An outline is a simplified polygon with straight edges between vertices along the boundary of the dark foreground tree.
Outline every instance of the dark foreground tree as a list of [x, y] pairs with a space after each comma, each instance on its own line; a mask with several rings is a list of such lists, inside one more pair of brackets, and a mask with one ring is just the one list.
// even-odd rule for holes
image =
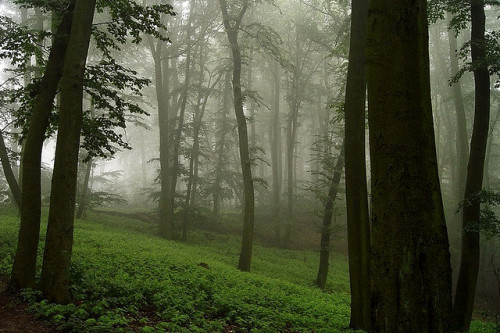
[[243, 109], [243, 100], [241, 84], [241, 70], [242, 62], [240, 48], [238, 41], [238, 33], [241, 23], [249, 4], [247, 0], [244, 0], [242, 5], [233, 18], [228, 11], [228, 5], [226, 0], [219, 0], [220, 5], [223, 17], [223, 23], [227, 35], [232, 53], [233, 67], [233, 76], [232, 80], [234, 100], [234, 106], [237, 122], [239, 138], [239, 143], [240, 159], [243, 177], [244, 195], [243, 223], [242, 244], [239, 261], [238, 268], [243, 271], [250, 271], [252, 253], [254, 226], [254, 191], [249, 150], [246, 118]]
[[366, 48], [366, 21], [368, 13], [368, 0], [352, 0], [351, 29], [349, 59], [346, 87], [345, 108], [345, 161], [346, 195], [348, 242], [349, 263], [351, 298], [351, 311], [350, 328], [369, 330], [370, 313], [369, 268], [370, 242], [370, 230], [368, 206], [366, 168], [365, 143], [365, 116], [366, 82], [365, 54]]
[[60, 78], [62, 77], [63, 66], [73, 15], [74, 1], [71, 1], [65, 12], [61, 13], [62, 18], [56, 31], [44, 74], [38, 89], [38, 93], [35, 99], [30, 120], [30, 125], [24, 141], [23, 155], [21, 161], [22, 196], [21, 221], [17, 248], [10, 280], [8, 285], [13, 288], [34, 288], [41, 213], [41, 158], [42, 148], [47, 128], [49, 124], [49, 119]]
[[480, 253], [479, 232], [473, 225], [479, 221], [480, 215], [480, 202], [476, 200], [471, 200], [472, 196], [481, 191], [484, 171], [484, 166], [489, 128], [490, 108], [490, 81], [486, 56], [485, 21], [484, 0], [471, 0], [471, 21], [472, 25], [471, 36], [471, 50], [475, 87], [475, 103], [474, 120], [464, 197], [466, 203], [463, 207], [463, 228], [461, 262], [453, 310], [454, 328], [458, 331], [465, 331], [469, 329], [474, 303], [475, 292], [479, 266]]
[[371, 276], [371, 330], [378, 332], [413, 332], [417, 327], [419, 332], [441, 332], [449, 330], [451, 311], [451, 273], [449, 247], [437, 168], [430, 90], [428, 40], [427, 5], [425, 0], [370, 1], [368, 16], [367, 47], [367, 80], [368, 84], [372, 197], [372, 254], [370, 270]]
[[70, 271], [73, 240], [73, 231], [78, 162], [78, 156], [80, 144], [80, 137], [83, 121], [83, 85], [86, 61], [89, 45], [96, 0], [76, 0], [74, 12], [74, 18], [68, 43], [68, 49], [64, 62], [63, 76], [61, 80], [61, 92], [58, 131], [51, 191], [49, 215], [46, 242], [41, 275], [40, 286], [44, 297], [51, 302], [62, 304], [71, 303], [72, 297], [70, 290]]

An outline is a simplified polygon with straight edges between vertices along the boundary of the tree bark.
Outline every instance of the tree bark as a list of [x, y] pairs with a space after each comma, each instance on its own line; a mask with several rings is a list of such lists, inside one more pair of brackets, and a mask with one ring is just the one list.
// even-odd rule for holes
[[346, 86], [345, 109], [345, 168], [348, 244], [351, 299], [351, 311], [350, 328], [357, 329], [369, 330], [370, 320], [370, 282], [369, 278], [370, 252], [370, 228], [368, 204], [365, 146], [365, 111], [366, 89], [366, 70], [365, 66], [366, 58], [366, 22], [368, 14], [368, 0], [352, 0], [351, 29], [349, 60]]
[[21, 161], [21, 188], [22, 196], [21, 221], [17, 248], [9, 284], [10, 288], [34, 288], [38, 244], [39, 238], [41, 210], [41, 155], [43, 143], [54, 99], [62, 73], [64, 60], [73, 17], [73, 9], [75, 1], [71, 1], [67, 12], [63, 16], [57, 29], [51, 49], [47, 64], [33, 108], [28, 131], [24, 143], [23, 155]]
[[232, 53], [233, 67], [233, 76], [232, 80], [234, 100], [234, 107], [238, 128], [240, 159], [243, 178], [244, 196], [242, 244], [238, 266], [238, 269], [242, 271], [250, 271], [252, 252], [254, 228], [254, 191], [249, 150], [249, 146], [246, 120], [243, 108], [243, 101], [241, 85], [241, 62], [242, 64], [240, 49], [238, 42], [238, 32], [244, 15], [248, 7], [248, 2], [245, 0], [234, 23], [231, 26], [226, 0], [219, 0], [223, 17], [223, 22], [230, 45]]
[[4, 174], [5, 177], [12, 195], [17, 206], [19, 211], [21, 210], [21, 190], [14, 174], [10, 161], [4, 139], [3, 133], [4, 132], [0, 131], [0, 158]]
[[84, 217], [86, 211], [88, 207], [89, 199], [88, 201], [89, 183], [90, 176], [92, 169], [92, 165], [93, 161], [91, 158], [87, 163], [85, 171], [85, 175], [80, 194], [77, 213], [76, 214], [76, 218], [80, 219], [80, 218]]
[[171, 200], [171, 190], [169, 172], [169, 121], [168, 117], [169, 107], [169, 82], [166, 73], [168, 70], [168, 59], [162, 60], [163, 48], [163, 41], [159, 41], [155, 46], [152, 38], [149, 38], [149, 45], [155, 65], [155, 88], [157, 99], [159, 125], [160, 147], [160, 193], [158, 205], [159, 215], [159, 236], [168, 239], [173, 239], [173, 224], [171, 211], [174, 209], [170, 208]]
[[369, 1], [367, 52], [367, 75], [369, 106], [372, 200], [371, 296], [371, 330], [378, 332], [413, 332], [417, 327], [419, 332], [449, 332], [451, 312], [451, 273], [449, 247], [438, 174], [430, 91], [428, 39], [427, 5], [425, 0], [404, 0], [396, 2], [389, 0]]
[[338, 192], [341, 178], [342, 170], [344, 167], [344, 155], [345, 149], [343, 144], [336, 164], [334, 170], [333, 176], [330, 183], [328, 196], [325, 203], [325, 208], [321, 235], [320, 256], [320, 262], [317, 277], [315, 282], [318, 287], [323, 289], [325, 287], [328, 273], [330, 250], [331, 224], [333, 216], [333, 208]]
[[75, 4], [74, 17], [68, 43], [68, 50], [64, 62], [64, 70], [61, 82], [61, 94], [59, 116], [59, 123], [52, 182], [49, 214], [46, 241], [41, 275], [40, 286], [43, 295], [48, 301], [63, 304], [71, 303], [72, 297], [70, 287], [70, 273], [73, 236], [78, 159], [81, 129], [83, 121], [83, 84], [85, 68], [89, 45], [93, 18], [96, 4], [96, 0], [77, 0]]
[[273, 109], [272, 120], [270, 126], [271, 156], [272, 178], [272, 220], [275, 226], [275, 237], [277, 244], [281, 246], [281, 219], [280, 221], [281, 211], [280, 203], [281, 195], [281, 181], [280, 177], [281, 159], [281, 138], [280, 115], [280, 79], [279, 64], [275, 62], [272, 74], [274, 83]]
[[[472, 25], [471, 36], [471, 50], [472, 62], [476, 64], [474, 71], [475, 95], [475, 105], [474, 120], [466, 182], [464, 200], [470, 200], [471, 196], [481, 191], [484, 172], [484, 166], [489, 128], [490, 108], [490, 81], [486, 57], [485, 23], [484, 0], [471, 0], [471, 21]], [[454, 328], [458, 331], [465, 331], [469, 329], [473, 310], [480, 255], [479, 231], [475, 230], [470, 230], [470, 226], [478, 222], [480, 217], [480, 202], [471, 200], [470, 204], [464, 204], [463, 211], [462, 229], [463, 227], [462, 241], [461, 262], [453, 310]]]

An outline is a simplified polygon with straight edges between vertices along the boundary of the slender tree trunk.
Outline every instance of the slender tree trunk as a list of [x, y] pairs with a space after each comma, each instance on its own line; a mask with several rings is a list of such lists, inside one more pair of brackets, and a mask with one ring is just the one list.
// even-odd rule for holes
[[14, 174], [10, 161], [4, 139], [3, 132], [0, 131], [0, 158], [4, 174], [17, 207], [20, 212], [21, 209], [21, 190]]
[[370, 326], [370, 282], [369, 278], [370, 252], [370, 229], [368, 205], [365, 146], [365, 111], [366, 89], [366, 70], [365, 66], [366, 58], [366, 22], [368, 14], [368, 0], [352, 0], [351, 34], [345, 104], [345, 159], [346, 195], [348, 241], [351, 301], [351, 313], [350, 328], [368, 330]]
[[[188, 25], [187, 30], [186, 43], [187, 47], [185, 67], [185, 79], [182, 92], [180, 110], [178, 120], [178, 126], [175, 134], [173, 151], [172, 155], [173, 161], [171, 191], [172, 194], [171, 199], [171, 206], [175, 208], [175, 197], [177, 181], [179, 170], [179, 154], [184, 126], [184, 120], [188, 97], [188, 93], [191, 75], [191, 55], [193, 46], [191, 42], [192, 28], [192, 20], [193, 12], [195, 12], [195, 1], [191, 1], [190, 4], [189, 18], [187, 24]], [[187, 237], [187, 230], [186, 228], [187, 224], [183, 223], [182, 239], [183, 238]]]
[[275, 238], [278, 245], [280, 245], [281, 239], [281, 222], [280, 218], [281, 212], [280, 201], [281, 195], [280, 162], [281, 158], [280, 154], [281, 138], [280, 115], [280, 79], [279, 64], [275, 62], [273, 73], [272, 73], [274, 84], [274, 95], [272, 121], [270, 125], [271, 150], [272, 184], [272, 220], [275, 226]]
[[451, 312], [451, 273], [449, 247], [439, 181], [434, 136], [430, 88], [428, 38], [427, 5], [425, 0], [403, 0], [395, 2], [390, 0], [369, 1], [367, 41], [367, 81], [368, 85], [372, 196], [372, 238], [370, 275], [371, 279], [371, 330], [378, 332], [440, 332], [449, 332]]
[[217, 164], [216, 165], [214, 185], [213, 190], [213, 210], [215, 219], [218, 219], [220, 211], [222, 187], [221, 189], [222, 172], [228, 168], [225, 164], [224, 156], [227, 154], [226, 147], [227, 118], [226, 118], [230, 103], [230, 73], [226, 71], [223, 87], [224, 90], [223, 95], [222, 107], [220, 110], [221, 112], [220, 139], [218, 143]]
[[89, 186], [89, 182], [91, 171], [93, 166], [92, 165], [93, 162], [91, 158], [87, 163], [86, 166], [84, 181], [81, 189], [77, 213], [76, 214], [76, 218], [80, 219], [83, 218], [88, 207], [88, 193], [90, 190]]
[[328, 196], [325, 203], [325, 209], [323, 219], [323, 223], [321, 235], [320, 262], [315, 284], [320, 288], [325, 288], [328, 273], [330, 250], [331, 224], [333, 216], [333, 208], [338, 192], [341, 178], [342, 170], [344, 167], [344, 146], [343, 144], [335, 166], [333, 176], [330, 183]]
[[9, 283], [10, 287], [17, 289], [34, 287], [41, 214], [41, 153], [46, 130], [48, 126], [53, 102], [63, 70], [63, 61], [65, 57], [70, 30], [72, 22], [74, 2], [72, 0], [57, 29], [44, 74], [42, 78], [39, 91], [35, 99], [29, 128], [25, 139], [21, 165], [22, 173], [20, 179], [23, 179], [21, 187], [22, 197], [21, 222], [16, 253]]
[[233, 76], [232, 80], [234, 99], [234, 107], [238, 128], [240, 159], [243, 177], [244, 195], [243, 223], [242, 244], [238, 266], [241, 271], [250, 271], [252, 253], [254, 226], [254, 191], [251, 167], [246, 119], [244, 114], [243, 105], [243, 99], [241, 85], [241, 55], [238, 43], [238, 31], [245, 13], [248, 7], [247, 1], [245, 0], [241, 9], [235, 22], [231, 26], [226, 0], [219, 0], [223, 16], [223, 21], [226, 33], [231, 47], [233, 63]]
[[169, 208], [171, 203], [170, 196], [169, 165], [169, 151], [168, 147], [169, 137], [169, 121], [168, 117], [169, 91], [169, 85], [168, 78], [164, 78], [165, 74], [168, 70], [168, 59], [162, 60], [163, 50], [163, 42], [159, 40], [155, 47], [152, 37], [148, 41], [153, 58], [155, 67], [155, 84], [157, 99], [159, 125], [160, 147], [160, 195], [158, 204], [159, 216], [159, 236], [168, 239], [173, 239], [173, 223], [170, 212], [174, 210]]
[[[465, 187], [465, 183], [467, 175], [467, 163], [469, 152], [466, 116], [460, 80], [451, 85], [456, 114], [457, 136], [456, 145], [458, 161], [458, 173], [457, 186], [456, 201], [460, 202], [464, 195]], [[459, 71], [459, 67], [457, 54], [458, 50], [456, 31], [450, 28], [448, 32], [451, 75], [453, 78]]]
[[[484, 0], [471, 0], [471, 20], [472, 24], [471, 39], [471, 50], [472, 60], [476, 65], [474, 72], [475, 94], [475, 108], [473, 129], [465, 190], [464, 200], [470, 200], [473, 195], [481, 191], [484, 171], [484, 166], [488, 135], [490, 111], [490, 81], [486, 58], [485, 23]], [[463, 224], [461, 262], [453, 310], [454, 323], [456, 331], [465, 331], [469, 329], [473, 310], [480, 255], [479, 231], [470, 230], [470, 226], [479, 221], [480, 213], [480, 204], [477, 200], [463, 206]]]
[[74, 18], [68, 43], [68, 51], [64, 61], [64, 72], [61, 82], [61, 101], [59, 113], [59, 123], [51, 191], [50, 206], [46, 242], [40, 284], [40, 288], [44, 296], [48, 301], [62, 304], [70, 303], [72, 299], [70, 288], [70, 274], [75, 206], [79, 146], [81, 129], [83, 121], [83, 84], [86, 60], [89, 46], [93, 16], [96, 4], [96, 0], [76, 0], [74, 12]]

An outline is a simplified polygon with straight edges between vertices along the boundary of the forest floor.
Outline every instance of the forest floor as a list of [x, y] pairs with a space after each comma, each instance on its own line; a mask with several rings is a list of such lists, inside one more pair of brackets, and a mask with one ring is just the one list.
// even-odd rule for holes
[[21, 299], [20, 295], [9, 293], [6, 289], [6, 285], [4, 277], [0, 277], [0, 333], [47, 333], [58, 332], [54, 328], [48, 325], [47, 322], [39, 320], [29, 309], [28, 305]]
[[[330, 259], [330, 270], [325, 291], [321, 291], [313, 285], [320, 253], [316, 251], [275, 249], [256, 244], [253, 251], [252, 274], [240, 272], [236, 269], [241, 240], [235, 235], [206, 231], [191, 231], [187, 242], [169, 241], [157, 237], [156, 225], [130, 216], [89, 213], [86, 220], [76, 220], [72, 272], [74, 303], [66, 305], [51, 304], [42, 299], [39, 292], [28, 290], [17, 296], [3, 294], [6, 278], [0, 289], [0, 332], [57, 332], [56, 329], [66, 332], [138, 332], [151, 333], [174, 332], [221, 332], [225, 333], [248, 332], [272, 333], [311, 332], [321, 333], [348, 332], [349, 314], [349, 280], [347, 258], [343, 253], [333, 252]], [[0, 206], [0, 279], [8, 274], [12, 265], [19, 223], [16, 211]], [[484, 320], [474, 320], [471, 333], [495, 333], [495, 324]], [[46, 223], [42, 223], [39, 254], [43, 252]], [[36, 319], [41, 318], [50, 324], [45, 325]], [[46, 211], [42, 220], [46, 222]]]

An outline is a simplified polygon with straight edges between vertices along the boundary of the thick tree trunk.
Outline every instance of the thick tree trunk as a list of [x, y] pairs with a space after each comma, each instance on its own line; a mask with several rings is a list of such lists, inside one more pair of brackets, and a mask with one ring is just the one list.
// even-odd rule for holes
[[13, 288], [34, 288], [41, 213], [41, 153], [50, 114], [62, 72], [73, 15], [74, 0], [68, 8], [68, 12], [64, 13], [56, 32], [44, 75], [41, 81], [40, 89], [35, 101], [28, 131], [25, 140], [21, 165], [22, 173], [20, 179], [23, 179], [21, 187], [22, 197], [21, 222], [16, 253], [9, 284]]
[[369, 2], [367, 50], [367, 80], [368, 84], [372, 196], [372, 253], [370, 270], [371, 282], [371, 330], [378, 332], [413, 332], [417, 327], [419, 332], [449, 332], [451, 312], [451, 273], [449, 248], [437, 166], [430, 91], [427, 12], [425, 0], [404, 0], [396, 2], [389, 0]]
[[2, 132], [0, 130], [0, 158], [4, 174], [5, 177], [12, 195], [17, 206], [19, 211], [21, 210], [21, 190], [14, 174], [10, 161]]
[[331, 224], [333, 216], [333, 208], [338, 192], [341, 178], [342, 170], [344, 167], [344, 155], [345, 149], [343, 144], [335, 166], [333, 176], [330, 184], [328, 196], [325, 203], [325, 208], [321, 235], [320, 256], [320, 262], [317, 277], [315, 283], [320, 288], [325, 288], [328, 273], [330, 250]]
[[226, 33], [231, 47], [233, 64], [233, 75], [232, 82], [233, 86], [234, 104], [235, 113], [238, 127], [240, 159], [242, 171], [244, 191], [243, 200], [244, 198], [243, 221], [242, 244], [238, 266], [241, 271], [250, 271], [253, 244], [254, 224], [254, 191], [251, 167], [246, 119], [244, 114], [243, 105], [243, 100], [241, 84], [241, 55], [238, 43], [238, 30], [248, 6], [247, 1], [244, 1], [243, 5], [238, 14], [236, 21], [231, 26], [226, 0], [219, 0], [223, 16], [223, 21]]
[[62, 304], [70, 303], [72, 299], [70, 288], [70, 274], [75, 206], [79, 146], [81, 129], [83, 121], [83, 83], [86, 61], [90, 39], [92, 23], [96, 2], [95, 0], [77, 0], [75, 5], [74, 16], [68, 43], [68, 50], [64, 62], [64, 72], [61, 81], [61, 101], [59, 113], [59, 123], [51, 190], [50, 207], [45, 249], [40, 284], [40, 288], [44, 296], [48, 301]]
[[346, 87], [345, 110], [345, 159], [346, 195], [348, 241], [351, 301], [351, 313], [350, 328], [368, 330], [370, 322], [370, 282], [369, 278], [370, 234], [367, 187], [365, 145], [365, 111], [366, 89], [366, 70], [365, 66], [366, 58], [366, 22], [368, 14], [368, 0], [352, 0], [351, 32], [348, 70]]
[[[470, 200], [472, 196], [482, 190], [482, 186], [489, 125], [490, 109], [490, 81], [488, 69], [486, 62], [485, 23], [484, 0], [471, 0], [471, 20], [472, 24], [471, 39], [471, 49], [472, 61], [478, 65], [474, 70], [475, 94], [475, 110], [470, 152], [465, 190], [464, 200]], [[465, 331], [469, 329], [474, 303], [476, 285], [479, 266], [480, 253], [479, 234], [477, 230], [470, 230], [470, 226], [478, 222], [480, 217], [480, 204], [477, 200], [463, 206], [463, 228], [461, 262], [453, 310], [454, 328], [458, 331]]]

